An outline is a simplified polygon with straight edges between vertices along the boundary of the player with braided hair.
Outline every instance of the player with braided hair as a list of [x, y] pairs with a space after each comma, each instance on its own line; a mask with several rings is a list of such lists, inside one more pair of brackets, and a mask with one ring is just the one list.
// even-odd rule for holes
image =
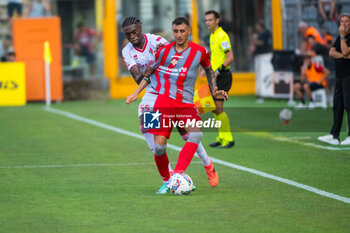
[[124, 28], [130, 25], [135, 24], [135, 25], [137, 24], [141, 24], [141, 21], [135, 17], [128, 17], [123, 21], [122, 26], [122, 28]]

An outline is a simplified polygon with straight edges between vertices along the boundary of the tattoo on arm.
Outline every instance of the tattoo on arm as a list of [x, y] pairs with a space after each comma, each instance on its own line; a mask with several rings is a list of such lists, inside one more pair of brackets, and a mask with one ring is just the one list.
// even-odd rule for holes
[[213, 92], [216, 87], [216, 83], [217, 75], [214, 70], [210, 67], [211, 68], [205, 69], [205, 74], [206, 72], [207, 79], [211, 92]]
[[140, 83], [142, 80], [144, 76], [142, 72], [141, 73], [139, 67], [135, 66], [133, 66], [130, 70], [130, 72], [133, 78], [137, 84], [141, 84]]
[[134, 79], [137, 84], [141, 84], [140, 83], [144, 77], [142, 73], [138, 74], [140, 75], [134, 76], [133, 77]]

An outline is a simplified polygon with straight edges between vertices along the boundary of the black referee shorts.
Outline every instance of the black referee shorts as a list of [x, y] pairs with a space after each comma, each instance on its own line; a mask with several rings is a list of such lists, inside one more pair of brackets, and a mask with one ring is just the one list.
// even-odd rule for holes
[[[231, 74], [230, 70], [226, 70], [222, 72], [217, 76], [217, 84], [218, 90], [223, 90], [227, 92], [231, 89], [232, 83], [232, 72]], [[224, 99], [216, 99], [214, 98], [215, 101], [224, 101]]]

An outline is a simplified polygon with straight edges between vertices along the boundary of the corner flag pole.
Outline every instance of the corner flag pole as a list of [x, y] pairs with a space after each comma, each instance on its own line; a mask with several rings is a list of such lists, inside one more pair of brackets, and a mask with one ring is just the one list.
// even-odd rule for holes
[[44, 44], [44, 53], [45, 71], [45, 85], [46, 101], [46, 106], [50, 106], [51, 104], [51, 93], [50, 74], [50, 65], [52, 61], [50, 46], [48, 41], [45, 41]]

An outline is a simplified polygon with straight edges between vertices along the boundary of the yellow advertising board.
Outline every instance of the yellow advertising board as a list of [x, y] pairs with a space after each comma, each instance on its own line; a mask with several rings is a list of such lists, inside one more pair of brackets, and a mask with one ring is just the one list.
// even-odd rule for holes
[[26, 105], [26, 94], [25, 71], [25, 64], [22, 62], [4, 62], [0, 64], [0, 106], [11, 106]]

